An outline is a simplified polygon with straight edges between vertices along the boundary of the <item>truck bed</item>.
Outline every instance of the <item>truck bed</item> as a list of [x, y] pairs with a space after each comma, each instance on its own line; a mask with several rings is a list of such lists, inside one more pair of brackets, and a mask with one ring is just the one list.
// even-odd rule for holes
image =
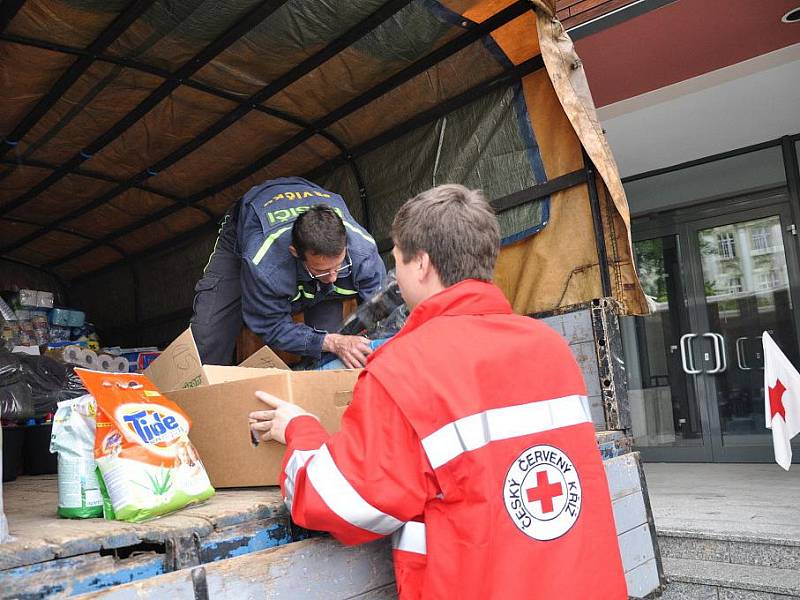
[[306, 538], [307, 532], [292, 526], [277, 488], [261, 488], [221, 490], [207, 502], [158, 519], [136, 524], [98, 519], [76, 520], [61, 519], [56, 516], [57, 498], [57, 477], [53, 475], [20, 478], [2, 485], [12, 541], [0, 545], [0, 596], [7, 597], [19, 593], [70, 595], [96, 590], [138, 579], [148, 578], [196, 564], [220, 560]]
[[[256, 598], [340, 600], [388, 600], [396, 597], [389, 540], [356, 547], [343, 547], [331, 538], [292, 525], [277, 487], [221, 490], [207, 502], [156, 520], [135, 524], [98, 519], [70, 520], [56, 518], [57, 486], [56, 476], [23, 477], [2, 487], [13, 540], [0, 546], [0, 598], [87, 597], [120, 600], [155, 597], [171, 600], [190, 599]], [[630, 452], [630, 442], [618, 432], [601, 432], [597, 437], [606, 468], [629, 592], [634, 599], [658, 595], [663, 579], [647, 492], [637, 452]]]

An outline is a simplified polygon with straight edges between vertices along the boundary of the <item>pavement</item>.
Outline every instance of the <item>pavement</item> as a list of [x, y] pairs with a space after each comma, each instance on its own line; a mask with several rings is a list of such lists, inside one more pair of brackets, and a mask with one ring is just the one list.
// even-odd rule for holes
[[800, 540], [800, 465], [793, 465], [788, 473], [776, 464], [667, 463], [647, 463], [644, 467], [656, 527], [660, 530], [688, 530], [711, 533], [733, 539], [740, 536], [750, 538], [754, 537], [793, 541]]

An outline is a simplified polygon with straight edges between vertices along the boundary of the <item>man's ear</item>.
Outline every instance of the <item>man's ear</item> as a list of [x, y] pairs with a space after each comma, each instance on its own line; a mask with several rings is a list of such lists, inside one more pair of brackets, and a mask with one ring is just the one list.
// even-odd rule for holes
[[290, 254], [296, 258], [299, 258], [299, 255], [296, 249], [293, 245], [290, 244], [288, 248]]
[[418, 261], [418, 267], [420, 279], [421, 281], [427, 278], [430, 272], [432, 267], [430, 257], [427, 252], [421, 251], [417, 256], [415, 260]]

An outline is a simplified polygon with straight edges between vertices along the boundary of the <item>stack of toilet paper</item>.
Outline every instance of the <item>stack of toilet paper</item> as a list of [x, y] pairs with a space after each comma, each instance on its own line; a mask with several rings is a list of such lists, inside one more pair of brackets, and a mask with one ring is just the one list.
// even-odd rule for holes
[[125, 357], [103, 354], [98, 355], [95, 351], [75, 345], [71, 345], [66, 347], [63, 352], [63, 358], [65, 362], [94, 370], [113, 372], [123, 372], [127, 373], [129, 370], [129, 362]]

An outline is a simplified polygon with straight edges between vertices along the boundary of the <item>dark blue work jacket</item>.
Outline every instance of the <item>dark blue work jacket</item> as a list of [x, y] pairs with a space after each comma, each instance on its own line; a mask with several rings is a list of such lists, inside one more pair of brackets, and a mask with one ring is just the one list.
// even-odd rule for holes
[[[352, 217], [342, 197], [299, 177], [287, 177], [268, 181], [250, 190], [242, 197], [237, 235], [242, 255], [242, 311], [245, 324], [272, 348], [319, 359], [325, 330], [314, 327], [314, 323], [300, 324], [293, 321], [290, 315], [306, 311], [323, 301], [355, 298], [362, 302], [376, 293], [386, 275], [385, 267], [379, 255], [375, 241]], [[290, 254], [292, 224], [302, 212], [317, 204], [329, 204], [342, 218], [347, 232], [347, 255], [352, 264], [350, 269], [342, 272], [333, 284], [324, 284], [310, 277], [302, 262]]]

